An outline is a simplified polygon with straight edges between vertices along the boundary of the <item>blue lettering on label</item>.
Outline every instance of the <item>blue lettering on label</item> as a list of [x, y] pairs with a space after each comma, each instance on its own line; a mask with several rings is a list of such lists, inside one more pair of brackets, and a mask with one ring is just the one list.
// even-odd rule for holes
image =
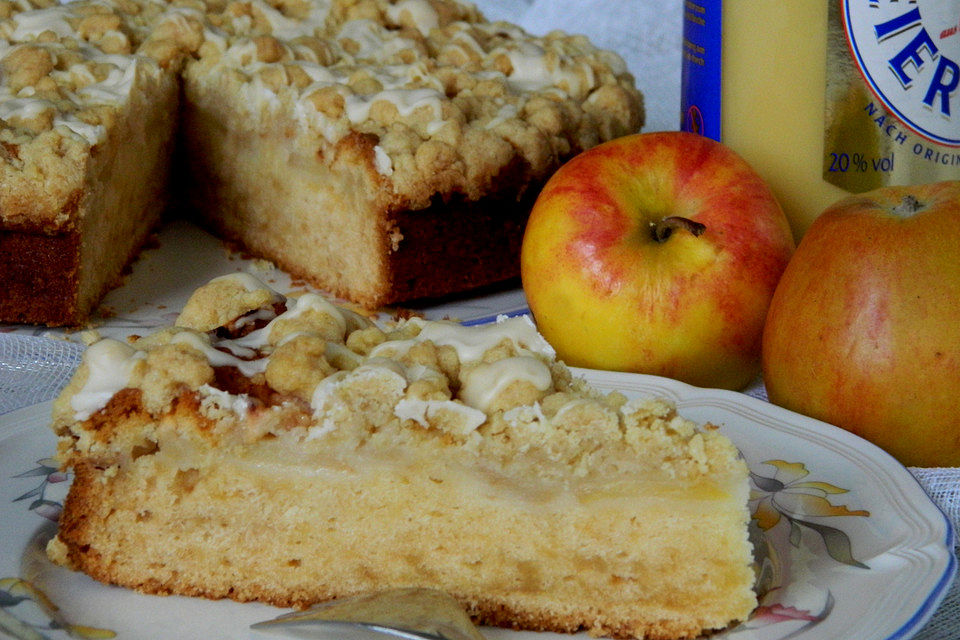
[[872, 119], [882, 133], [895, 142], [900, 145], [906, 142], [908, 138], [907, 134], [901, 130], [896, 120], [889, 118], [875, 103], [871, 102], [863, 109]]

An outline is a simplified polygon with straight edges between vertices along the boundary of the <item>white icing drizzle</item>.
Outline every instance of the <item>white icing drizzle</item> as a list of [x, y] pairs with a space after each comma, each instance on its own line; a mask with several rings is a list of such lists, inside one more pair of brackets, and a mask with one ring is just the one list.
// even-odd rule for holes
[[[412, 48], [416, 45], [410, 40], [392, 35], [381, 25], [369, 19], [350, 20], [344, 23], [335, 38], [344, 49], [343, 55], [355, 60], [374, 61], [384, 61], [400, 51]], [[351, 54], [343, 44], [343, 40], [348, 40], [356, 44], [359, 48]]]
[[246, 394], [233, 395], [228, 392], [218, 389], [209, 385], [202, 385], [198, 390], [203, 397], [205, 401], [208, 401], [225, 410], [231, 411], [237, 415], [240, 420], [244, 419], [247, 415], [252, 405], [250, 397]]
[[470, 27], [465, 23], [458, 23], [457, 27], [463, 25], [463, 28], [457, 30], [451, 37], [451, 41], [465, 47], [480, 56], [484, 56], [486, 52], [483, 48], [471, 34], [466, 30]]
[[[372, 382], [387, 402], [395, 402], [395, 416], [429, 427], [437, 419], [444, 427], [465, 434], [476, 429], [487, 420], [486, 412], [502, 391], [517, 381], [529, 382], [539, 391], [548, 391], [553, 383], [551, 369], [542, 359], [554, 353], [527, 316], [499, 317], [494, 324], [470, 327], [444, 321], [407, 320], [408, 325], [419, 327], [419, 335], [411, 339], [387, 341], [375, 347], [365, 358], [335, 339], [325, 342], [325, 358], [340, 370], [320, 381], [311, 393], [310, 406], [319, 424], [308, 431], [308, 438], [318, 437], [336, 426], [330, 402], [339, 390], [358, 383], [365, 387]], [[336, 306], [324, 297], [309, 292], [296, 298], [285, 298], [251, 275], [240, 271], [211, 281], [229, 280], [248, 291], [270, 290], [275, 301], [282, 301], [287, 309], [278, 315], [268, 306], [243, 316], [242, 322], [270, 320], [264, 326], [236, 339], [215, 339], [214, 334], [182, 329], [169, 337], [169, 344], [184, 345], [202, 354], [212, 367], [234, 367], [247, 378], [265, 373], [272, 352], [270, 334], [281, 320], [293, 320], [307, 312], [317, 312], [333, 319], [344, 338], [355, 330], [371, 325], [365, 317]], [[116, 392], [128, 385], [135, 363], [147, 354], [116, 340], [102, 340], [88, 350], [86, 357], [90, 380], [70, 401], [79, 420], [102, 408]], [[428, 387], [449, 393], [447, 378], [438, 368], [417, 363], [405, 365], [399, 361], [414, 345], [427, 341], [456, 350], [464, 372], [459, 385], [459, 398], [403, 398], [411, 382], [428, 381]], [[206, 404], [234, 412], [242, 418], [247, 415], [255, 401], [244, 395], [235, 396], [209, 385], [202, 385], [198, 391]], [[507, 340], [518, 355], [491, 362], [482, 362], [484, 355]], [[297, 326], [283, 337], [280, 344], [311, 331]]]
[[67, 5], [62, 5], [58, 7], [51, 7], [21, 12], [13, 16], [12, 20], [15, 26], [14, 30], [10, 35], [10, 39], [17, 42], [22, 42], [34, 39], [42, 33], [49, 31], [62, 38], [76, 35], [67, 18], [73, 15], [72, 9]]
[[269, 321], [276, 317], [275, 311], [271, 308], [263, 308], [247, 314], [238, 319], [235, 323], [236, 328], [241, 328], [249, 324], [254, 324], [259, 321]]
[[46, 110], [56, 108], [50, 101], [28, 97], [10, 98], [0, 101], [0, 119], [7, 120], [14, 118], [32, 119]]
[[221, 29], [208, 24], [204, 26], [204, 35], [205, 45], [216, 48], [222, 56], [226, 56], [230, 49], [229, 35]]
[[308, 64], [301, 64], [301, 66], [315, 84], [307, 89], [308, 92], [328, 86], [340, 83], [346, 83], [349, 77], [340, 70], [329, 68], [316, 63], [310, 63]]
[[431, 30], [439, 27], [439, 17], [436, 11], [430, 3], [426, 0], [401, 0], [396, 4], [388, 7], [386, 12], [390, 20], [396, 24], [400, 24], [402, 14], [406, 12], [410, 15], [416, 27], [421, 34], [425, 36], [429, 35]]
[[362, 357], [342, 344], [327, 341], [325, 345], [325, 357], [329, 363], [339, 362], [342, 369], [347, 367], [351, 369], [355, 368], [362, 363]]
[[87, 379], [83, 387], [71, 397], [70, 402], [76, 420], [85, 420], [104, 407], [117, 392], [127, 387], [136, 363], [146, 357], [146, 353], [135, 349], [129, 345], [114, 339], [102, 339], [90, 346], [84, 354], [84, 360], [88, 373]]
[[[335, 306], [325, 298], [313, 293], [306, 293], [298, 297], [285, 298], [275, 292], [274, 301], [284, 301], [286, 310], [275, 317], [272, 309], [264, 308], [249, 314], [241, 320], [240, 325], [259, 320], [272, 318], [267, 324], [239, 338], [211, 340], [210, 335], [185, 330], [174, 335], [169, 342], [189, 345], [204, 355], [213, 367], [231, 366], [237, 368], [243, 375], [250, 377], [266, 371], [269, 361], [269, 354], [264, 353], [270, 342], [270, 334], [279, 321], [294, 319], [312, 309], [333, 318], [339, 332], [344, 336], [357, 329], [367, 326], [369, 322], [357, 313]], [[352, 367], [359, 365], [362, 359], [346, 347], [335, 342], [328, 341], [325, 346], [328, 360], [336, 360]], [[251, 275], [239, 272], [218, 278], [213, 281], [228, 279], [239, 283], [250, 292], [260, 289], [273, 290]], [[279, 340], [280, 345], [307, 331], [294, 331]]]
[[552, 385], [552, 376], [548, 367], [537, 358], [530, 356], [521, 356], [498, 360], [491, 363], [480, 363], [463, 375], [460, 397], [466, 404], [482, 411], [487, 411], [495, 399], [508, 387], [516, 381], [528, 382], [541, 391], [547, 391]]
[[326, 20], [330, 7], [329, 3], [319, 2], [311, 2], [312, 11], [303, 19], [291, 19], [287, 17], [268, 3], [259, 1], [252, 3], [256, 10], [266, 18], [271, 27], [271, 35], [281, 40], [314, 35], [318, 29], [322, 29]]
[[379, 145], [374, 146], [374, 163], [377, 170], [381, 175], [388, 176], [393, 174], [393, 167], [392, 160], [385, 150]]
[[80, 137], [92, 146], [103, 139], [105, 134], [105, 128], [100, 125], [92, 125], [84, 122], [70, 115], [65, 116], [61, 115], [55, 119], [54, 125], [59, 129], [65, 130]]
[[378, 345], [371, 349], [368, 355], [372, 357], [399, 358], [406, 354], [412, 347], [418, 343], [418, 339], [412, 338], [404, 340], [389, 340]]
[[268, 358], [244, 359], [243, 355], [249, 357], [255, 354], [250, 351], [245, 351], [243, 345], [237, 345], [238, 341], [220, 340], [216, 345], [220, 347], [230, 349], [231, 354], [217, 348], [211, 344], [206, 334], [201, 334], [191, 331], [182, 331], [171, 337], [170, 344], [185, 344], [204, 354], [210, 364], [215, 367], [226, 366], [236, 367], [244, 376], [251, 377], [266, 370]]
[[[148, 72], [155, 75], [161, 71], [154, 61], [143, 57], [107, 54], [83, 41], [78, 41], [77, 48], [84, 62], [72, 64], [65, 70], [53, 70], [50, 77], [76, 87], [75, 91], [64, 91], [60, 105], [35, 96], [34, 87], [27, 87], [14, 95], [8, 86], [0, 86], [0, 119], [7, 121], [19, 119], [28, 120], [48, 109], [54, 110], [53, 127], [82, 139], [92, 146], [103, 139], [106, 129], [101, 125], [89, 124], [78, 117], [77, 112], [92, 106], [121, 104], [127, 101], [137, 78]], [[17, 26], [10, 40], [31, 40], [45, 31], [51, 31], [62, 37], [77, 37], [65, 18], [70, 15], [68, 6], [53, 9], [20, 13], [12, 18]], [[55, 58], [63, 46], [56, 43], [45, 44], [32, 43], [31, 46], [45, 46]], [[4, 45], [0, 50], [0, 58], [5, 58], [23, 44]], [[107, 72], [98, 80], [88, 67], [91, 62]]]
[[311, 310], [330, 316], [336, 324], [342, 336], [348, 331], [347, 317], [342, 309], [337, 307], [322, 296], [312, 293], [306, 293], [297, 298], [288, 298], [288, 309], [274, 321], [294, 319]]
[[427, 400], [408, 398], [404, 398], [397, 403], [394, 414], [401, 420], [411, 420], [426, 428], [430, 427], [439, 414], [450, 412], [460, 416], [462, 420], [456, 431], [466, 433], [475, 430], [485, 422], [487, 417], [483, 411], [452, 400]]
[[481, 359], [484, 353], [497, 345], [504, 339], [508, 339], [521, 351], [527, 351], [553, 358], [555, 351], [537, 331], [531, 319], [527, 316], [519, 316], [511, 318], [500, 316], [495, 323], [478, 326], [466, 326], [450, 322], [439, 321], [426, 323], [417, 340], [429, 340], [438, 345], [454, 347], [462, 363], [474, 362]]
[[[415, 47], [412, 41], [398, 36], [372, 20], [360, 19], [344, 22], [334, 40], [337, 44], [340, 62], [334, 67], [322, 65], [308, 56], [295, 62], [312, 80], [312, 84], [296, 91], [294, 111], [301, 126], [321, 133], [328, 142], [335, 143], [347, 133], [349, 125], [361, 124], [369, 119], [372, 106], [379, 101], [390, 102], [404, 118], [421, 108], [427, 108], [432, 115], [426, 126], [431, 136], [444, 125], [442, 104], [447, 100], [441, 81], [425, 66], [423, 60], [408, 64], [382, 65], [375, 70], [363, 65], [363, 72], [371, 75], [383, 86], [382, 90], [366, 94], [356, 93], [349, 84], [351, 76], [361, 67], [359, 61], [385, 62], [401, 51]], [[213, 32], [207, 39], [208, 43], [215, 43], [224, 53], [218, 65], [241, 70], [251, 80], [242, 86], [253, 115], [262, 111], [264, 105], [279, 106], [278, 93], [292, 90], [288, 87], [276, 89], [267, 86], [257, 73], [268, 65], [257, 60], [255, 43], [249, 37], [232, 39]], [[310, 100], [314, 93], [332, 86], [343, 97], [345, 114], [342, 121], [319, 112]], [[392, 162], [388, 165], [384, 157], [376, 158], [378, 170], [384, 175], [392, 175]]]
[[230, 25], [235, 33], [242, 34], [259, 34], [265, 32], [279, 39], [294, 39], [298, 37], [315, 35], [318, 31], [322, 31], [330, 11], [330, 2], [322, 0], [313, 0], [310, 4], [310, 10], [306, 15], [295, 18], [289, 18], [268, 2], [261, 0], [254, 0], [247, 3], [253, 13], [264, 19], [269, 26], [267, 30], [254, 30], [254, 21], [250, 15], [233, 16], [230, 21]]
[[[215, 344], [210, 343], [207, 337], [194, 334], [190, 337], [175, 336], [176, 341], [190, 344], [207, 355], [214, 366], [236, 366], [246, 375], [265, 371], [269, 357], [260, 354], [270, 343], [270, 334], [280, 321], [294, 319], [310, 310], [314, 310], [332, 318], [342, 336], [367, 325], [367, 321], [360, 315], [344, 308], [337, 307], [321, 296], [310, 292], [297, 297], [285, 298], [277, 295], [275, 301], [285, 301], [286, 311], [275, 316], [272, 309], [261, 309], [243, 318], [238, 326], [259, 320], [272, 318], [266, 325], [239, 338], [217, 340]], [[258, 280], [247, 274], [237, 273], [226, 277], [240, 281], [250, 290], [267, 287]], [[281, 344], [307, 332], [295, 331], [281, 338]], [[335, 348], [337, 344], [327, 342], [327, 349]]]
[[555, 85], [562, 87], [570, 95], [582, 95], [595, 86], [596, 79], [590, 66], [586, 64], [574, 64], [567, 56], [555, 55], [552, 59], [548, 58], [547, 51], [539, 45], [532, 42], [519, 40], [514, 48], [503, 51], [511, 62], [512, 70], [507, 77], [508, 84], [517, 89], [524, 91], [535, 91]]
[[353, 94], [345, 96], [345, 107], [348, 119], [355, 124], [362, 122], [368, 119], [371, 108], [375, 102], [383, 100], [393, 104], [402, 116], [407, 116], [423, 106], [428, 106], [433, 112], [435, 118], [439, 119], [442, 114], [441, 102], [444, 97], [442, 93], [432, 88], [419, 88], [415, 89], [386, 89], [380, 92], [368, 95], [359, 95]]
[[307, 441], [317, 439], [328, 433], [333, 431], [336, 429], [336, 425], [333, 420], [326, 417], [320, 425], [309, 427], [305, 439]]
[[329, 143], [334, 144], [347, 133], [347, 125], [337, 120], [329, 118], [318, 110], [306, 100], [299, 100], [293, 106], [298, 124], [302, 127], [315, 130]]
[[388, 384], [397, 393], [402, 393], [408, 385], [408, 381], [404, 367], [393, 360], [377, 358], [372, 358], [353, 370], [347, 376], [347, 380], [355, 380], [378, 379]]
[[404, 368], [405, 376], [409, 382], [413, 382], [423, 380], [432, 380], [445, 382], [446, 378], [441, 372], [434, 368], [420, 364], [413, 364]]
[[87, 102], [95, 104], [116, 104], [126, 99], [133, 84], [137, 68], [135, 64], [131, 64], [130, 56], [112, 55], [99, 56], [99, 62], [107, 64], [111, 67], [105, 79], [99, 82], [90, 84], [79, 89], [77, 93], [88, 99]]
[[417, 322], [423, 326], [418, 336], [410, 339], [386, 341], [372, 348], [370, 356], [400, 358], [419, 342], [429, 341], [438, 346], [449, 346], [455, 349], [461, 363], [469, 363], [479, 361], [487, 351], [501, 343], [505, 339], [510, 341], [519, 353], [534, 353], [551, 359], [555, 353], [552, 347], [538, 332], [528, 316], [519, 316], [511, 318], [500, 316], [495, 323], [477, 326], [465, 326], [454, 322], [442, 321], [425, 322], [413, 319], [409, 322]]
[[153, 30], [162, 29], [163, 25], [170, 24], [174, 25], [173, 30], [180, 32], [189, 31], [195, 22], [204, 23], [206, 20], [206, 15], [204, 11], [194, 7], [168, 5], [164, 10], [162, 15], [158, 17]]
[[498, 111], [496, 115], [485, 125], [487, 129], [492, 129], [494, 128], [508, 119], [516, 117], [519, 111], [516, 105], [510, 104], [504, 104]]
[[349, 372], [347, 371], [337, 371], [337, 372], [325, 378], [318, 383], [311, 395], [310, 405], [314, 412], [314, 416], [320, 417], [328, 400], [333, 394], [341, 382], [345, 379]]
[[503, 417], [504, 421], [516, 427], [522, 424], [532, 425], [533, 424], [545, 424], [549, 421], [542, 410], [541, 403], [537, 402], [530, 405], [523, 405], [512, 408], [503, 413]]
[[366, 327], [369, 323], [363, 316], [348, 309], [335, 305], [321, 295], [310, 293], [306, 293], [298, 297], [287, 298], [287, 310], [273, 321], [293, 319], [311, 310], [332, 317], [342, 335], [345, 336], [355, 330]]
[[224, 54], [224, 60], [233, 62], [236, 66], [247, 67], [248, 72], [255, 72], [264, 67], [264, 63], [255, 62], [257, 59], [257, 52], [254, 40], [247, 38], [235, 42], [229, 45]]
[[565, 414], [581, 406], [591, 406], [595, 404], [590, 400], [581, 398], [572, 400], [566, 403], [559, 408], [554, 415], [554, 420], [560, 421], [564, 418]]
[[263, 281], [249, 273], [240, 271], [213, 278], [208, 282], [208, 286], [223, 282], [233, 282], [240, 286], [249, 292], [253, 292], [261, 290], [267, 291], [271, 293], [273, 298], [278, 300], [284, 297], [263, 282]]
[[[358, 125], [373, 125], [372, 129], [388, 128], [389, 122], [369, 122], [375, 103], [390, 102], [403, 118], [420, 109], [414, 125], [421, 136], [435, 138], [448, 123], [452, 130], [481, 117], [488, 121], [475, 124], [493, 129], [522, 110], [526, 93], [555, 94], [585, 98], [599, 81], [588, 59], [608, 62], [621, 70], [627, 70], [619, 57], [567, 38], [535, 37], [516, 26], [501, 22], [474, 22], [472, 17], [444, 24], [430, 0], [393, 0], [377, 3], [384, 15], [376, 19], [360, 18], [338, 22], [339, 15], [330, 20], [330, 1], [309, 4], [303, 17], [304, 6], [294, 3], [297, 13], [287, 12], [287, 5], [269, 0], [253, 0], [244, 3], [253, 15], [233, 15], [228, 10], [217, 15], [227, 23], [204, 24], [205, 48], [221, 50], [222, 56], [201, 53], [202, 75], [212, 77], [231, 70], [245, 79], [238, 84], [253, 124], [281, 109], [293, 113], [298, 126], [334, 145]], [[448, 93], [451, 88], [439, 68], [452, 63], [422, 37], [432, 33], [455, 60], [467, 56], [471, 62], [459, 65], [464, 73], [478, 80], [495, 79], [511, 89], [509, 100], [516, 103], [490, 118], [488, 110], [466, 113]], [[268, 33], [276, 37], [285, 50], [282, 63], [258, 60], [255, 38]], [[284, 82], [273, 72], [280, 63], [287, 68], [295, 65], [313, 81], [306, 87], [299, 80]], [[401, 166], [375, 150], [375, 167], [383, 176], [395, 176]], [[337, 103], [316, 100], [316, 92], [332, 88], [343, 98], [343, 113]], [[302, 35], [322, 39], [324, 52], [320, 54], [304, 41], [296, 42]], [[358, 77], [372, 75], [383, 85], [380, 91], [357, 82]], [[508, 59], [511, 73], [505, 74], [497, 69]], [[413, 64], [398, 64], [413, 59]]]
[[[325, 378], [318, 383], [311, 395], [310, 405], [316, 418], [324, 415], [326, 405], [337, 389], [344, 385], [350, 384], [359, 380], [379, 380], [391, 388], [394, 394], [399, 395], [406, 389], [408, 382], [404, 369], [400, 364], [390, 360], [373, 358], [351, 371], [339, 371]], [[326, 422], [330, 418], [326, 418], [322, 426], [323, 432], [330, 430]]]

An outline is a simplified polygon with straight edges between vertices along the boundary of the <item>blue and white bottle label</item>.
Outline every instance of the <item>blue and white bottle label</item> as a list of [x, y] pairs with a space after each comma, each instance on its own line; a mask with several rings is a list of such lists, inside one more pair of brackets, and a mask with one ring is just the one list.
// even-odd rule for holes
[[854, 63], [877, 100], [908, 130], [932, 142], [955, 147], [960, 146], [960, 36], [957, 29], [960, 22], [960, 2], [873, 0], [842, 0], [842, 21]]
[[[784, 73], [790, 73], [790, 64], [825, 65], [825, 100], [822, 179], [851, 192], [861, 192], [882, 186], [915, 184], [960, 178], [960, 0], [821, 0], [828, 3], [826, 60], [785, 61]], [[722, 77], [723, 0], [699, 0], [685, 3], [681, 109], [681, 129], [698, 132], [722, 142], [723, 103], [721, 90], [723, 82], [737, 82], [736, 78]]]

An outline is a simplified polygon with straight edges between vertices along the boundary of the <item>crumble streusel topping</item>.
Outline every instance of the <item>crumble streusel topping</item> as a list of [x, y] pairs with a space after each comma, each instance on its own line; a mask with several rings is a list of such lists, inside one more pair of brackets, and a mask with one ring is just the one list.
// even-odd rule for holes
[[[617, 393], [602, 395], [590, 390], [561, 363], [527, 317], [501, 318], [496, 324], [469, 328], [454, 323], [413, 319], [387, 324], [375, 323], [312, 294], [286, 299], [250, 276], [237, 274], [216, 279], [196, 292], [175, 326], [136, 341], [132, 346], [109, 339], [92, 344], [78, 373], [54, 407], [55, 428], [61, 437], [61, 455], [100, 456], [104, 465], [123, 464], [134, 449], [146, 450], [171, 423], [186, 440], [195, 440], [200, 448], [229, 450], [265, 441], [282, 442], [299, 451], [338, 443], [357, 450], [391, 452], [411, 443], [434, 455], [480, 457], [520, 476], [530, 473], [549, 478], [571, 472], [585, 478], [644, 465], [655, 477], [692, 477], [710, 470], [713, 459], [730, 460], [728, 440], [677, 415], [671, 403], [659, 399], [629, 400]], [[99, 419], [116, 411], [145, 411], [142, 429], [119, 435], [111, 432], [110, 421]], [[232, 317], [213, 327], [205, 307], [229, 308]], [[177, 412], [195, 405], [202, 423], [176, 421]]]
[[[43, 206], [20, 200], [0, 209], [0, 222], [12, 228], [34, 225], [48, 231], [76, 223], [71, 199], [82, 185], [87, 152], [101, 141], [139, 83], [169, 81], [182, 70], [197, 92], [210, 90], [243, 96], [254, 124], [262, 117], [291, 117], [299, 136], [332, 147], [357, 132], [375, 141], [369, 161], [398, 205], [416, 209], [427, 206], [432, 196], [460, 194], [472, 200], [498, 190], [498, 179], [508, 168], [521, 170], [509, 189], [543, 180], [562, 160], [601, 141], [638, 130], [643, 120], [642, 99], [619, 56], [594, 48], [585, 38], [556, 32], [537, 38], [508, 23], [486, 22], [473, 7], [451, 0], [172, 0], [79, 0], [65, 4], [41, 0], [0, 1], [0, 184], [7, 193], [28, 193], [28, 186], [41, 184], [48, 197]], [[55, 211], [55, 219], [43, 219], [43, 211]]]
[[594, 48], [585, 38], [556, 32], [537, 38], [508, 23], [484, 21], [477, 13], [456, 3], [404, 0], [395, 4], [380, 2], [335, 3], [310, 12], [311, 19], [291, 25], [287, 6], [275, 9], [251, 2], [249, 13], [237, 14], [232, 5], [211, 20], [217, 25], [201, 48], [199, 62], [188, 70], [188, 77], [202, 87], [206, 82], [227, 93], [244, 92], [252, 120], [281, 104], [294, 113], [300, 133], [334, 146], [352, 131], [375, 136], [375, 166], [406, 207], [423, 208], [434, 194], [460, 193], [473, 200], [496, 190], [497, 176], [519, 156], [525, 172], [521, 184], [542, 180], [564, 159], [603, 140], [637, 131], [642, 121], [642, 101], [622, 60], [616, 54]]

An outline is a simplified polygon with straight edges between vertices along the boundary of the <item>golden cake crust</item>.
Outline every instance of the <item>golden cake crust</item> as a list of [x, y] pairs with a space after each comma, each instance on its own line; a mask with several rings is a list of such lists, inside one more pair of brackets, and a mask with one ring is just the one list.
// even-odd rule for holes
[[[107, 513], [112, 505], [123, 502], [124, 498], [141, 490], [140, 486], [104, 477], [104, 471], [84, 462], [75, 468], [74, 491], [62, 516], [58, 535], [48, 547], [49, 557], [60, 565], [83, 572], [104, 583], [120, 585], [153, 595], [182, 595], [215, 599], [228, 598], [241, 602], [264, 602], [280, 607], [302, 608], [314, 603], [369, 592], [365, 590], [353, 592], [342, 587], [324, 587], [322, 568], [315, 572], [316, 579], [309, 586], [298, 582], [296, 586], [279, 591], [275, 584], [260, 584], [248, 578], [239, 579], [229, 572], [208, 571], [203, 581], [181, 569], [158, 570], [148, 562], [121, 558], [129, 563], [119, 562], [117, 555], [97, 553], [99, 545], [107, 548], [117, 540], [104, 534], [108, 522], [112, 520], [125, 529], [132, 520], [150, 518], [144, 511], [138, 514], [126, 511]], [[645, 619], [642, 612], [618, 619], [598, 613], [592, 615], [562, 607], [533, 609], [522, 604], [510, 604], [503, 599], [471, 591], [458, 592], [455, 586], [448, 586], [449, 591], [464, 607], [476, 623], [522, 630], [573, 633], [586, 630], [594, 636], [670, 640], [702, 637], [704, 626], [696, 615], [689, 617], [666, 614], [662, 619]], [[240, 568], [252, 572], [277, 570], [268, 562], [260, 565]], [[753, 606], [748, 600], [740, 609], [747, 612]], [[702, 604], [693, 601], [684, 605], [695, 608]], [[712, 622], [708, 624], [722, 628], [726, 622]], [[135, 540], [127, 540], [129, 545], [140, 544]], [[527, 574], [527, 579], [535, 579], [532, 572]], [[153, 551], [152, 545], [140, 548]], [[291, 558], [285, 564], [295, 563]]]

